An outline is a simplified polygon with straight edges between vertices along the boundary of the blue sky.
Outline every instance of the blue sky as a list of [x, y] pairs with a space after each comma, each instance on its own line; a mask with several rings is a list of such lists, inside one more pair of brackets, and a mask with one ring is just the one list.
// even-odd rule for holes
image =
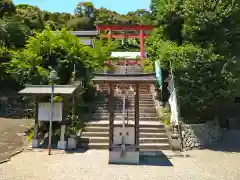
[[[84, 0], [90, 2], [90, 1], [94, 4], [96, 8], [104, 7], [124, 14], [130, 11], [134, 11], [137, 9], [149, 9], [150, 0], [91, 0]], [[14, 0], [12, 1], [16, 4], [28, 4], [40, 7], [40, 9], [45, 10], [47, 10], [51, 12], [66, 12], [73, 13], [76, 6], [81, 0]]]

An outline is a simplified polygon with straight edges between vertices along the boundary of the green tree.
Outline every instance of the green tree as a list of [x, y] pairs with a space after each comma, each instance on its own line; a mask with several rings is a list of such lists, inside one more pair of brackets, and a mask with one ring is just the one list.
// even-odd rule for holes
[[81, 17], [85, 17], [92, 18], [94, 15], [94, 5], [90, 2], [82, 2], [78, 4], [75, 10], [75, 15]]
[[84, 65], [88, 65], [89, 61], [88, 62], [89, 57], [87, 55], [89, 51], [89, 48], [80, 43], [77, 37], [66, 31], [66, 29], [62, 29], [61, 31], [56, 31], [54, 34], [48, 26], [43, 32], [37, 33], [32, 37], [27, 42], [26, 48], [12, 52], [12, 59], [9, 64], [9, 72], [22, 84], [28, 83], [37, 84], [48, 84], [48, 75], [51, 67], [56, 69], [60, 78], [59, 81], [60, 84], [67, 84], [70, 80], [73, 67], [75, 63], [80, 77], [84, 75]]
[[173, 68], [176, 81], [176, 85], [179, 92], [178, 96], [180, 100], [181, 114], [185, 119], [198, 123], [202, 120], [212, 120], [214, 115], [219, 115], [220, 106], [231, 102], [236, 92], [236, 82], [239, 72], [237, 68], [239, 67], [239, 54], [237, 50], [239, 34], [239, 27], [240, 23], [237, 14], [239, 14], [239, 2], [234, 1], [202, 0], [204, 1], [182, 0], [173, 1], [163, 0], [154, 0], [154, 15], [158, 23], [157, 29], [152, 34], [147, 43], [149, 47], [148, 50], [151, 60], [160, 60], [165, 71], [170, 71], [170, 61]]
[[230, 56], [239, 55], [238, 46], [239, 48], [240, 34], [240, 28], [239, 30], [240, 20], [239, 16], [240, 10], [240, 6], [239, 2], [230, 0], [222, 1], [215, 0], [207, 1], [208, 0], [202, 1], [185, 0], [183, 7], [184, 24], [182, 33], [186, 41], [197, 43], [204, 47], [208, 46], [210, 44], [214, 45], [217, 52], [225, 56]]
[[25, 48], [12, 52], [12, 58], [9, 64], [9, 73], [22, 85], [27, 83], [34, 84], [48, 84], [48, 78], [49, 72], [53, 67], [58, 73], [59, 78], [58, 83], [61, 84], [66, 84], [70, 83], [73, 69], [75, 64], [76, 70], [76, 77], [83, 77], [88, 79], [88, 75], [86, 69], [93, 70], [101, 67], [105, 59], [109, 52], [107, 45], [106, 48], [97, 46], [98, 41], [96, 41], [97, 49], [94, 49], [81, 43], [77, 37], [70, 32], [63, 28], [54, 32], [47, 26], [44, 31], [40, 33], [38, 31], [34, 36], [29, 38]]
[[157, 6], [158, 0], [151, 0], [150, 5], [150, 9], [153, 16], [154, 17], [156, 17], [157, 11]]
[[144, 9], [139, 9], [133, 12], [129, 12], [126, 16], [132, 24], [142, 24], [146, 25], [150, 24], [151, 26], [152, 22], [151, 16], [150, 12]]
[[3, 18], [5, 19], [0, 19], [0, 46], [2, 46], [4, 45], [10, 48], [19, 48], [24, 46], [28, 37], [31, 35], [31, 32], [29, 28], [22, 23], [18, 21], [13, 20], [15, 19]]
[[15, 14], [16, 10], [15, 6], [11, 0], [0, 0], [0, 17], [1, 19], [4, 15], [8, 16], [12, 16], [11, 15]]
[[158, 44], [162, 46], [158, 50], [158, 58], [161, 59], [161, 64], [164, 69], [170, 69], [170, 64], [174, 74], [176, 87], [178, 91], [178, 96], [180, 103], [180, 108], [181, 116], [184, 117], [185, 122], [197, 123], [209, 120], [213, 120], [215, 116], [219, 114], [220, 110], [226, 102], [227, 103], [233, 100], [233, 96], [235, 92], [235, 88], [232, 88], [236, 81], [236, 77], [233, 72], [235, 64], [235, 62], [224, 59], [224, 57], [214, 53], [213, 48], [204, 49], [194, 45], [188, 44], [181, 46], [177, 46], [175, 43], [162, 41]]

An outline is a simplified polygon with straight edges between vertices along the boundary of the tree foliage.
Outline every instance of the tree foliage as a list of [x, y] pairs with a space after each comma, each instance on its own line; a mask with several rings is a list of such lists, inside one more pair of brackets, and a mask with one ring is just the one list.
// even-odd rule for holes
[[[67, 13], [50, 12], [42, 10], [39, 7], [26, 4], [19, 4], [15, 6], [10, 0], [0, 0], [0, 44], [1, 52], [8, 52], [6, 53], [1, 53], [1, 59], [9, 61], [12, 57], [11, 65], [13, 69], [13, 74], [22, 83], [31, 82], [31, 77], [34, 83], [47, 83], [45, 75], [47, 72], [46, 63], [40, 66], [36, 65], [35, 69], [29, 67], [33, 67], [34, 58], [40, 58], [41, 60], [35, 62], [43, 63], [48, 55], [46, 54], [45, 49], [43, 54], [37, 53], [37, 49], [42, 53], [43, 49], [48, 47], [43, 47], [42, 43], [52, 48], [55, 45], [47, 45], [43, 43], [47, 42], [50, 38], [52, 42], [60, 44], [56, 48], [62, 51], [60, 47], [63, 43], [60, 38], [67, 40], [66, 37], [56, 36], [56, 37], [44, 28], [47, 26], [53, 31], [61, 30], [64, 26], [68, 30], [72, 30], [76, 31], [83, 30], [95, 30], [95, 25], [100, 24], [126, 24], [147, 22], [150, 13], [143, 10], [137, 10], [136, 12], [132, 12], [126, 15], [119, 14], [116, 12], [103, 8], [96, 9], [91, 2], [86, 2], [80, 3], [76, 6], [74, 15]], [[103, 59], [105, 56], [105, 60], [109, 55], [109, 50], [117, 47], [116, 41], [110, 43], [103, 39], [96, 41], [94, 50], [76, 43], [76, 48], [79, 49], [83, 48], [86, 55], [80, 54], [74, 54], [80, 58], [84, 58], [85, 59], [80, 61], [91, 68], [99, 68], [103, 67]], [[57, 58], [64, 59], [65, 57], [72, 58], [68, 53], [59, 52], [67, 55], [54, 54]], [[69, 39], [75, 43], [79, 39], [75, 38]], [[40, 81], [40, 77], [45, 77], [45, 80]], [[45, 34], [49, 38], [49, 39], [44, 39]], [[64, 51], [67, 51], [67, 47], [64, 46]], [[36, 40], [37, 37], [42, 38], [41, 40]], [[4, 78], [8, 73], [4, 72]], [[88, 57], [92, 58], [88, 62]], [[24, 58], [27, 62], [22, 62]], [[31, 73], [36, 73], [33, 77]], [[40, 43], [41, 47], [36, 46]], [[63, 67], [64, 61], [61, 61]], [[31, 37], [28, 42], [26, 40]], [[29, 49], [31, 45], [33, 49]], [[53, 52], [57, 51], [55, 48]], [[71, 44], [69, 41], [69, 47]], [[46, 69], [40, 69], [44, 67]]]
[[15, 5], [13, 4], [11, 0], [0, 0], [0, 18], [2, 18], [4, 16], [9, 16], [13, 15], [16, 11]]
[[200, 1], [186, 0], [178, 0], [174, 1], [162, 0], [154, 0], [152, 3], [152, 15], [158, 23], [158, 28], [152, 34], [148, 41], [149, 49], [149, 53], [152, 60], [160, 60], [164, 69], [170, 71], [172, 67], [178, 93], [178, 97], [180, 102], [181, 116], [187, 121], [197, 123], [206, 120], [211, 120], [216, 116], [220, 114], [219, 112], [222, 107], [232, 101], [236, 91], [236, 80], [239, 74], [239, 57], [237, 49], [239, 40], [238, 39], [240, 21], [238, 15], [240, 12], [239, 3], [235, 1], [204, 0]]
[[85, 78], [87, 76], [86, 69], [93, 69], [100, 64], [102, 60], [99, 55], [94, 54], [93, 49], [81, 43], [77, 37], [70, 32], [63, 28], [60, 30], [53, 32], [51, 31], [50, 27], [46, 27], [45, 30], [40, 33], [36, 32], [35, 36], [30, 37], [26, 44], [26, 48], [17, 50], [12, 52], [12, 58], [9, 64], [9, 73], [15, 77], [22, 85], [27, 83], [36, 84], [48, 84], [48, 76], [51, 69], [54, 68], [58, 73], [59, 79], [57, 84], [66, 84], [70, 83], [72, 73], [75, 65], [76, 69], [76, 73], [77, 77], [81, 77]]
[[7, 18], [3, 18], [5, 19], [0, 19], [0, 45], [4, 45], [11, 48], [16, 47], [16, 48], [23, 47], [25, 44], [27, 39], [31, 34], [31, 32], [29, 28], [22, 23], [13, 19]]

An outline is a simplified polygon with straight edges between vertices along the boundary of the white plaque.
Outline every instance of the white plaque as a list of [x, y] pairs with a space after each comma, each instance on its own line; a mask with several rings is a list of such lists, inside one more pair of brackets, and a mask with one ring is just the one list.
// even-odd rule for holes
[[[50, 121], [51, 111], [51, 104], [49, 103], [39, 103], [38, 106], [38, 120], [41, 121]], [[53, 117], [52, 121], [62, 121], [62, 103], [60, 102], [56, 103], [54, 103], [53, 110]]]
[[122, 144], [122, 135], [125, 135], [125, 144], [127, 144], [134, 145], [135, 141], [135, 131], [134, 127], [124, 127], [126, 128], [118, 127], [114, 127], [114, 134], [113, 143], [116, 144]]

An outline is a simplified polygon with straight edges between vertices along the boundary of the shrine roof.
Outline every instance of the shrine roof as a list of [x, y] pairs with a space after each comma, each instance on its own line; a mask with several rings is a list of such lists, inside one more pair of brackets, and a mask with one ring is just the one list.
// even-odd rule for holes
[[[53, 93], [52, 92], [52, 86], [50, 85], [25, 85], [25, 88], [23, 90], [19, 91], [19, 94], [46, 94], [44, 95]], [[63, 95], [70, 95], [76, 90], [79, 85], [77, 82], [76, 84], [72, 85], [54, 85], [54, 94]]]
[[[74, 35], [81, 37], [94, 37], [98, 35], [98, 31], [94, 30], [90, 30], [92, 31], [67, 31], [70, 32]], [[61, 33], [58, 31], [53, 31], [53, 33]]]
[[98, 83], [136, 83], [141, 84], [148, 83], [152, 83], [156, 82], [156, 78], [155, 73], [150, 73], [152, 74], [147, 73], [137, 74], [123, 74], [105, 73], [94, 73], [95, 77], [92, 80]]
[[81, 42], [85, 45], [89, 45], [87, 46], [92, 45], [94, 44], [92, 40], [90, 39], [81, 39], [80, 37], [80, 42]]
[[97, 36], [98, 34], [99, 33], [95, 30], [91, 31], [72, 31], [73, 34], [77, 36]]

